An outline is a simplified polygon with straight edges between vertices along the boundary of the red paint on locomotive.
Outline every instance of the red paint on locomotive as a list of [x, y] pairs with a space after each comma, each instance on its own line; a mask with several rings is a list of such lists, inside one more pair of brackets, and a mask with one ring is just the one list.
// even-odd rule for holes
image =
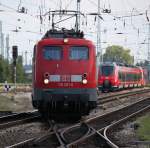
[[[60, 113], [64, 111], [68, 113], [73, 111], [82, 115], [88, 114], [91, 108], [96, 107], [97, 97], [97, 77], [96, 54], [95, 47], [92, 42], [81, 37], [69, 37], [67, 38], [61, 37], [57, 38], [55, 37], [47, 37], [38, 42], [34, 49], [33, 68], [33, 93], [32, 102], [34, 107], [40, 110], [40, 112], [45, 113], [49, 110], [51, 115], [55, 113]], [[64, 33], [60, 32], [61, 36]]]
[[[95, 52], [95, 48], [91, 41], [90, 41], [83, 39], [73, 39], [69, 38], [67, 43], [64, 44], [64, 39], [45, 39], [39, 42], [36, 47], [36, 65], [35, 69], [36, 77], [34, 81], [34, 86], [40, 88], [64, 88], [64, 87], [68, 88], [72, 87], [73, 88], [95, 88], [97, 83], [96, 77], [96, 71], [95, 56], [96, 58]], [[69, 48], [73, 46], [80, 47], [87, 47], [89, 50], [88, 57], [89, 55], [89, 60], [87, 59], [83, 60], [85, 59], [73, 60], [69, 59]], [[60, 60], [47, 60], [43, 58], [44, 46], [52, 46], [50, 45], [63, 48], [62, 49], [62, 56]], [[44, 74], [49, 72], [49, 76], [54, 75], [59, 75], [60, 77], [60, 81], [56, 82], [49, 82], [46, 86], [44, 83]], [[82, 82], [71, 82], [71, 76], [74, 75], [79, 75], [83, 76], [86, 72], [87, 76], [87, 84], [85, 85], [84, 86]], [[66, 86], [63, 84], [68, 83], [68, 87], [66, 84]]]

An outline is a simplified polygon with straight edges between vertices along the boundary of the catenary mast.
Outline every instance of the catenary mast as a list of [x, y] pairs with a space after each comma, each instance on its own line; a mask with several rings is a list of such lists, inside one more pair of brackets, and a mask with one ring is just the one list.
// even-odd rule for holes
[[102, 61], [102, 57], [101, 44], [101, 29], [100, 18], [101, 20], [100, 15], [101, 15], [100, 10], [100, 0], [98, 0], [98, 12], [97, 19], [98, 17], [97, 22], [98, 20], [97, 25], [97, 53], [99, 60], [100, 64]]
[[77, 0], [77, 20], [76, 27], [76, 31], [80, 30], [80, 4], [81, 0]]

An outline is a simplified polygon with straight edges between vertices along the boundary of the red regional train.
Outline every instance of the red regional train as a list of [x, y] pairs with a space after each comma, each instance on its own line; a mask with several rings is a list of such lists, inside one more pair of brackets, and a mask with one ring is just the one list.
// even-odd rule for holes
[[142, 67], [130, 66], [126, 66], [122, 64], [110, 63], [104, 63], [99, 66], [98, 81], [98, 88], [103, 92], [107, 91], [111, 91], [121, 89], [127, 88], [140, 87], [144, 86], [146, 82], [145, 80], [144, 73], [144, 69], [140, 68]]
[[43, 114], [47, 114], [51, 117], [58, 114], [65, 113], [65, 114], [69, 113], [73, 114], [77, 114], [81, 116], [89, 113], [90, 109], [95, 108], [97, 103], [97, 74], [96, 57], [96, 53], [94, 44], [90, 41], [83, 38], [83, 32], [77, 32], [73, 30], [49, 30], [45, 35], [36, 45], [34, 49], [33, 66], [33, 83], [32, 102], [33, 106], [39, 110]]

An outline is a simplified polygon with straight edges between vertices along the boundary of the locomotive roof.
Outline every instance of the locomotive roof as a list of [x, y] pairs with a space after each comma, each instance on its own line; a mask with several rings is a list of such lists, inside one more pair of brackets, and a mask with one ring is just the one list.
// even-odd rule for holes
[[67, 43], [64, 43], [64, 39], [60, 38], [46, 38], [44, 39], [43, 39], [39, 41], [38, 41], [36, 45], [39, 46], [54, 45], [59, 45], [57, 46], [61, 45], [60, 46], [64, 45], [68, 45], [83, 46], [87, 46], [92, 47], [90, 46], [95, 47], [94, 43], [90, 40], [83, 39], [77, 38], [68, 38], [67, 37], [68, 41]]
[[99, 65], [105, 65], [116, 66], [114, 65], [119, 66], [132, 68], [139, 68], [139, 66], [131, 65], [122, 63], [110, 62], [106, 62]]
[[80, 31], [76, 31], [73, 29], [69, 30], [62, 28], [64, 29], [58, 30], [53, 30], [55, 29], [51, 30], [48, 30], [45, 34], [42, 39], [51, 38], [81, 38], [81, 40], [84, 36], [84, 35], [83, 31], [78, 30]]

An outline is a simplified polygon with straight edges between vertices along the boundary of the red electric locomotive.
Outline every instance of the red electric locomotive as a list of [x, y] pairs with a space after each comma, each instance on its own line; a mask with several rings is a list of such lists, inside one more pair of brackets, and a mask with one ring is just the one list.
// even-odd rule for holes
[[95, 48], [94, 44], [90, 41], [83, 38], [83, 32], [76, 32], [72, 30], [62, 30], [58, 31], [54, 30], [49, 30], [46, 34], [43, 39], [39, 41], [36, 45], [34, 49], [33, 68], [33, 95], [32, 99], [33, 105], [36, 108], [41, 112], [45, 114], [47, 113], [51, 116], [58, 114], [65, 113], [65, 114], [69, 113], [73, 114], [74, 113], [80, 115], [84, 115], [88, 114], [90, 109], [96, 107], [97, 97], [97, 79], [96, 75], [97, 70], [96, 65], [96, 55]]
[[127, 88], [140, 87], [145, 85], [144, 71], [141, 67], [131, 66], [127, 66], [119, 64], [113, 63], [104, 63], [99, 66], [98, 83], [99, 90], [101, 90], [103, 92], [107, 91], [111, 91], [120, 89]]

